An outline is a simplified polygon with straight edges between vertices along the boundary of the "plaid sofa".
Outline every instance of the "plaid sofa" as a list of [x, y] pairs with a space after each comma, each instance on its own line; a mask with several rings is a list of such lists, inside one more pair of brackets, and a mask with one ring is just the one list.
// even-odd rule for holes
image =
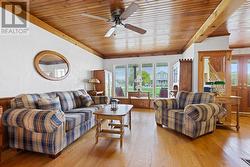
[[[56, 155], [66, 147], [85, 133], [95, 125], [93, 112], [99, 109], [100, 106], [109, 103], [109, 97], [101, 96], [92, 97], [94, 104], [88, 107], [80, 108], [79, 97], [78, 95], [87, 94], [86, 90], [79, 90], [77, 91], [53, 92], [41, 94], [26, 94], [20, 95], [11, 100], [11, 109], [4, 112], [2, 120], [4, 124], [7, 128], [9, 140], [8, 141], [11, 148], [23, 149], [25, 150], [49, 154], [52, 155]], [[44, 110], [38, 109], [37, 103], [39, 98], [54, 98], [58, 96], [60, 100], [61, 110]]]
[[223, 118], [226, 114], [226, 110], [218, 104], [213, 103], [214, 97], [209, 93], [196, 93], [181, 91], [177, 93], [177, 98], [167, 99], [157, 99], [154, 101], [155, 115], [155, 119], [157, 124], [162, 126], [162, 125], [193, 138], [199, 137], [199, 136], [215, 131], [217, 118]]

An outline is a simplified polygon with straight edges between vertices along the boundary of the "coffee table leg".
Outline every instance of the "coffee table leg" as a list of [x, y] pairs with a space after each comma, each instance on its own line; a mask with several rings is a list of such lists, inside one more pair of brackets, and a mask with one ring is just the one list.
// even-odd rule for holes
[[98, 143], [98, 139], [101, 126], [99, 119], [96, 117], [96, 145]]
[[130, 109], [129, 114], [129, 128], [131, 132], [131, 114], [132, 114]]
[[123, 117], [121, 117], [120, 122], [121, 126], [120, 127], [120, 147], [122, 147], [123, 143], [124, 127]]
[[[240, 128], [240, 126], [239, 126], [239, 111], [240, 111], [240, 105], [238, 101], [238, 105], [237, 104], [236, 123], [238, 123], [236, 125], [237, 132], [239, 131]], [[239, 100], [238, 100], [239, 101]]]

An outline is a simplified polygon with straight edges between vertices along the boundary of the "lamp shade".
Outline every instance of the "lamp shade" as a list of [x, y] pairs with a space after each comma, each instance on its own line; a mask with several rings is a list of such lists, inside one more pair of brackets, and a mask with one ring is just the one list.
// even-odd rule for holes
[[90, 78], [88, 82], [90, 83], [99, 84], [100, 82], [101, 81], [95, 78], [92, 78], [91, 80]]

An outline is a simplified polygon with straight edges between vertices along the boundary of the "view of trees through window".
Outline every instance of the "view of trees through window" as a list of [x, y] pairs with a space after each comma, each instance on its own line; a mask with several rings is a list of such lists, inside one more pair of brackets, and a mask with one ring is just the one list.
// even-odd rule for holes
[[232, 86], [237, 86], [238, 84], [238, 61], [236, 60], [232, 60], [231, 65], [231, 82]]
[[156, 97], [167, 97], [168, 95], [168, 67], [167, 63], [159, 63], [157, 64], [156, 65]]
[[126, 66], [116, 66], [115, 69], [115, 93], [117, 97], [122, 97], [126, 96]]
[[128, 90], [129, 92], [137, 90], [136, 89], [136, 87], [135, 82], [134, 82], [137, 77], [137, 75], [138, 75], [140, 74], [139, 69], [139, 65], [137, 64], [132, 64], [128, 65]]
[[[116, 96], [119, 97], [127, 96], [127, 92], [130, 91], [136, 91], [136, 85], [135, 81], [138, 76], [142, 78], [142, 86], [141, 90], [144, 92], [150, 92], [150, 96], [153, 97], [168, 97], [168, 64], [166, 63], [158, 63], [156, 64], [148, 63], [146, 64], [132, 64], [120, 66], [116, 66], [115, 69], [115, 88]], [[127, 71], [127, 76], [126, 73], [126, 69]], [[127, 85], [126, 83], [127, 80]]]
[[153, 83], [154, 85], [153, 79], [154, 81], [154, 75], [153, 64], [142, 64], [142, 82], [143, 80], [142, 85], [142, 91], [146, 92], [150, 92], [150, 96], [153, 97], [154, 95], [154, 87]]

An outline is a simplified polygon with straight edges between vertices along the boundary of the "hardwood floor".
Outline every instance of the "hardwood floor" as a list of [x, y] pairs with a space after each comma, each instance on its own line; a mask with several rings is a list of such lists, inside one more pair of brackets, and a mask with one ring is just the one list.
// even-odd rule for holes
[[217, 167], [221, 166], [236, 167], [243, 167], [248, 165], [239, 158], [246, 158], [250, 159], [250, 117], [241, 117], [241, 128], [239, 133], [229, 129], [218, 129], [212, 134], [206, 135], [194, 140], [170, 130], [159, 127], [155, 124], [154, 117], [154, 112], [144, 109], [135, 109], [132, 113], [132, 131], [126, 130], [124, 141], [122, 150], [120, 147], [119, 140], [113, 139], [100, 139], [98, 144], [95, 146], [95, 129], [93, 129], [64, 150], [60, 156], [56, 159], [51, 159], [46, 155], [37, 153], [27, 152], [5, 151], [2, 158], [3, 162], [0, 165], [2, 167], [33, 167], [91, 167], [118, 167], [122, 166], [135, 167], [162, 167], [166, 166], [171, 167], [197, 167], [201, 166], [208, 167]]

